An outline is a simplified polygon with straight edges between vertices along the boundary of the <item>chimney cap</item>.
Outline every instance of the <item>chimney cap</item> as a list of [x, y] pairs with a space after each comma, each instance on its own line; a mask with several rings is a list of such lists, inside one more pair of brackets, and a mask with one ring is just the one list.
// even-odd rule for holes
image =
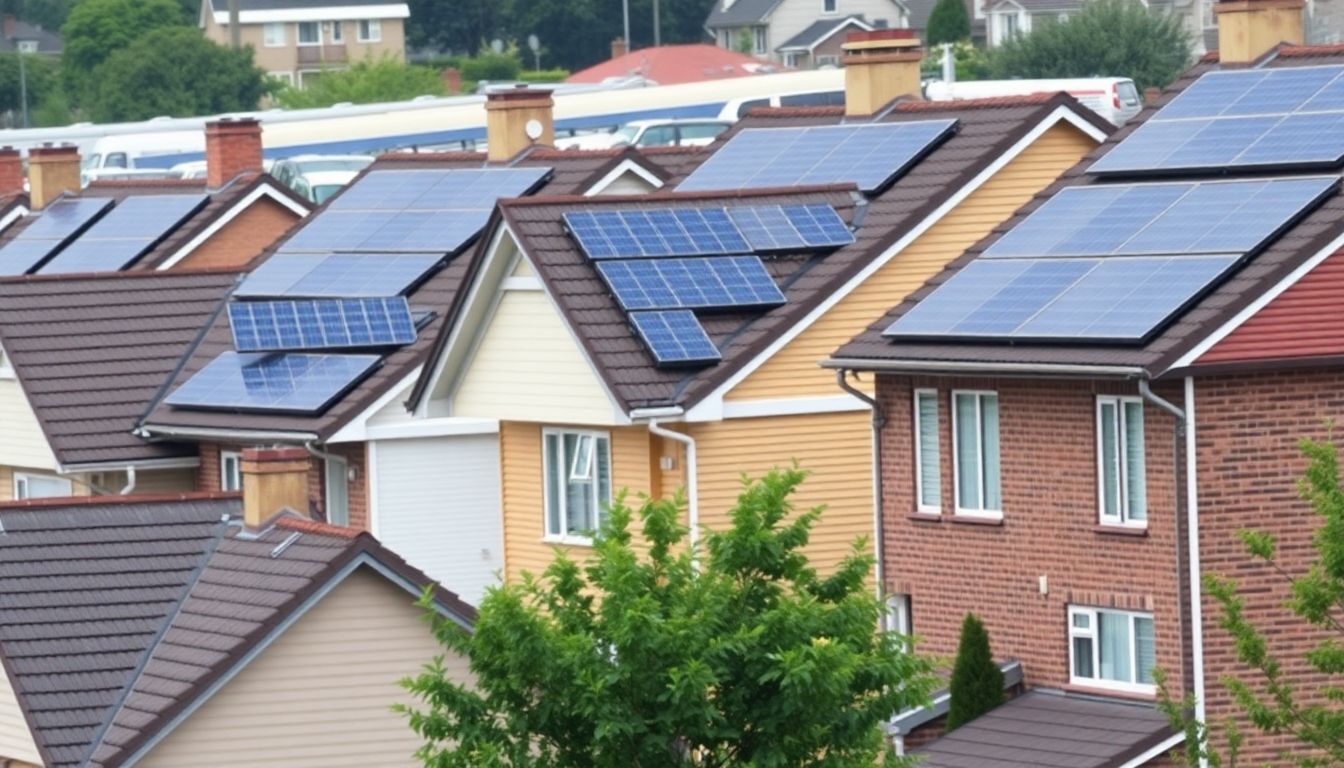
[[29, 148], [29, 155], [52, 155], [78, 154], [78, 147], [70, 143], [53, 144], [52, 142], [45, 142], [42, 146]]

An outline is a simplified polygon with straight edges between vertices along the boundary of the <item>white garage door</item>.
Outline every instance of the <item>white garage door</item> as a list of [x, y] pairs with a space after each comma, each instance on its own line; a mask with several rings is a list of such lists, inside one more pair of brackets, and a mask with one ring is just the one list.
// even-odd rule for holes
[[376, 479], [376, 536], [393, 551], [475, 606], [488, 586], [497, 583], [497, 575], [503, 565], [498, 438], [497, 434], [376, 441], [374, 450]]

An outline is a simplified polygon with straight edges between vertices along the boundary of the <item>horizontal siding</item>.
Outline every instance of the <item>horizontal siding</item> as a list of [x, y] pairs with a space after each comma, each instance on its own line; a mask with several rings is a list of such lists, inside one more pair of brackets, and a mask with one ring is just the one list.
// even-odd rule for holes
[[[389, 710], [393, 702], [413, 703], [397, 680], [417, 673], [425, 663], [446, 651], [434, 641], [410, 595], [367, 569], [360, 569], [325, 597], [184, 722], [138, 764], [147, 768], [268, 767], [283, 765], [289, 768], [367, 768], [371, 766], [416, 766], [413, 753], [421, 744], [402, 716]], [[459, 680], [469, 679], [465, 661], [450, 654], [444, 662]]]
[[1069, 124], [1059, 124], [1051, 128], [1009, 164], [794, 339], [726, 395], [731, 400], [771, 399], [841, 394], [832, 371], [820, 368], [818, 364], [880, 317], [988, 233], [1096, 145], [1093, 140]]
[[40, 756], [8, 676], [4, 671], [0, 668], [0, 764], [10, 761], [24, 761], [28, 763], [41, 764]]
[[0, 465], [33, 467], [54, 470], [56, 466], [55, 457], [17, 379], [0, 379]]

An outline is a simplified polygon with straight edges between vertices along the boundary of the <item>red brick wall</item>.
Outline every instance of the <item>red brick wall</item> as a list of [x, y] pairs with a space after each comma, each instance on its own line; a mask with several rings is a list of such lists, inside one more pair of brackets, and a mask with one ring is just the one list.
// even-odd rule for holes
[[[1173, 417], [1150, 404], [1145, 410], [1148, 529], [1145, 537], [1098, 532], [1096, 477], [1096, 394], [1137, 395], [1134, 384], [1043, 380], [1017, 381], [879, 376], [878, 394], [887, 416], [882, 445], [883, 509], [887, 589], [912, 595], [913, 627], [923, 653], [954, 655], [962, 619], [968, 610], [980, 616], [989, 628], [995, 656], [1021, 659], [1027, 686], [1068, 686], [1067, 606], [1072, 603], [1146, 611], [1154, 614], [1158, 664], [1180, 681], [1181, 643], [1173, 468]], [[975, 525], [954, 520], [950, 394], [952, 388], [997, 390], [999, 396], [1003, 524]], [[912, 386], [939, 389], [942, 516], [932, 521], [915, 520]], [[1039, 594], [1038, 578], [1048, 577], [1048, 595]], [[1179, 402], [1178, 389], [1161, 393]]]
[[209, 239], [172, 267], [173, 271], [208, 268], [241, 268], [249, 263], [289, 231], [300, 218], [292, 211], [268, 198], [260, 198], [213, 234]]
[[221, 447], [217, 444], [201, 443], [198, 447], [200, 461], [197, 472], [196, 491], [220, 491], [220, 455]]
[[[349, 510], [351, 527], [365, 530], [369, 529], [368, 507], [367, 466], [364, 443], [352, 443], [326, 447], [327, 451], [345, 458], [350, 469], [355, 471], [355, 479], [349, 482]], [[220, 470], [219, 455], [221, 450], [238, 450], [227, 446], [203, 443], [199, 447], [201, 460], [197, 476], [197, 491], [219, 491]], [[311, 458], [309, 464], [308, 481], [310, 505], [325, 514], [325, 485], [324, 462]]]

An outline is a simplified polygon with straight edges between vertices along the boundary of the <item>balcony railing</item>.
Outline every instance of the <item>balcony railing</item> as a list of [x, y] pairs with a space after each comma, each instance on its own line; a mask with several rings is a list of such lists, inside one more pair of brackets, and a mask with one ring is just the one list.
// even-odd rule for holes
[[348, 61], [346, 48], [342, 43], [332, 45], [300, 45], [297, 49], [297, 57], [299, 65], [344, 64]]

